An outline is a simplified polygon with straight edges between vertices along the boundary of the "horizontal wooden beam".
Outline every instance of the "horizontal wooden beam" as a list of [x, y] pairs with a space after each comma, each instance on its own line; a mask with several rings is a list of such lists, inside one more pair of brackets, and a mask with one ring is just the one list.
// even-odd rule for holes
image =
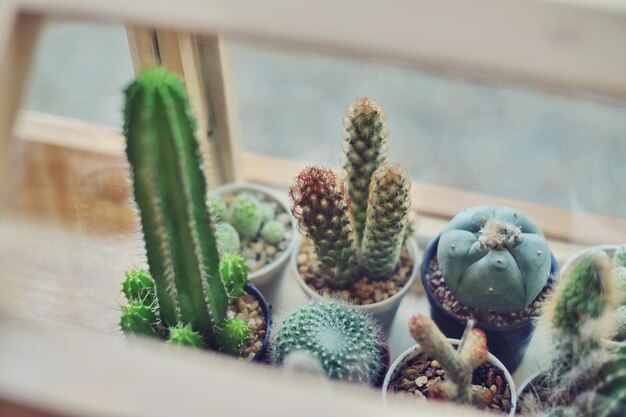
[[[121, 225], [132, 225], [132, 214], [126, 203], [128, 195], [125, 162], [123, 155], [123, 138], [116, 130], [59, 117], [30, 113], [26, 113], [18, 120], [17, 135], [31, 144], [52, 145], [68, 151], [59, 161], [79, 161], [79, 157], [91, 157], [92, 163], [73, 165], [74, 175], [83, 182], [82, 176], [97, 182], [92, 186], [101, 189], [95, 197], [106, 197], [106, 201], [94, 200], [84, 203], [92, 208], [94, 215], [103, 216], [96, 208], [105, 207], [105, 212], [122, 216]], [[559, 240], [589, 244], [618, 243], [626, 241], [626, 220], [573, 211], [430, 184], [414, 182], [412, 186], [412, 206], [420, 213], [443, 218], [450, 218], [466, 207], [483, 204], [512, 206], [518, 208], [534, 218], [548, 237]], [[286, 191], [295, 176], [305, 167], [307, 163], [245, 153], [243, 160], [243, 175], [246, 180], [265, 184]], [[99, 166], [107, 167], [105, 178], [91, 173]], [[94, 155], [108, 156], [103, 165], [94, 162]], [[36, 177], [50, 179], [54, 172], [42, 172]], [[57, 184], [56, 191], [62, 194], [69, 185]], [[28, 169], [45, 170], [47, 165], [31, 165]], [[81, 154], [72, 159], [68, 159], [72, 150], [80, 150]], [[113, 227], [112, 223], [95, 222], [105, 227]], [[57, 165], [49, 163], [48, 167], [59, 169]], [[23, 207], [22, 211], [28, 212], [27, 207]], [[14, 199], [12, 203], [17, 203], [20, 199]], [[90, 184], [84, 182], [84, 188]], [[32, 183], [30, 188], [37, 187]]]
[[221, 33], [239, 39], [274, 42], [317, 51], [392, 62], [438, 71], [459, 73], [480, 79], [513, 81], [566, 92], [584, 92], [626, 98], [626, 55], [623, 48], [626, 35], [626, 4], [607, 0], [597, 3], [592, 1], [518, 0], [396, 0], [385, 2], [354, 0], [311, 1], [305, 0], [266, 0], [261, 2], [253, 0], [150, 0], [86, 2], [82, 0], [4, 0], [14, 2], [28, 11], [70, 18], [115, 20], [135, 24], [207, 33]]

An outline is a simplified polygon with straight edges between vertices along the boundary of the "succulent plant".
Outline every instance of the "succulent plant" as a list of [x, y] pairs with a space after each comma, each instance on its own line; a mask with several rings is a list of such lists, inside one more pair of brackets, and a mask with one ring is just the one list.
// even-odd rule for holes
[[241, 244], [238, 232], [236, 230], [231, 224], [227, 223], [221, 223], [216, 225], [216, 237], [219, 255], [223, 255], [230, 252], [240, 253], [241, 249]]
[[473, 328], [474, 322], [470, 319], [457, 351], [453, 347], [436, 325], [430, 318], [420, 315], [416, 315], [410, 319], [409, 330], [411, 335], [421, 347], [424, 355], [437, 360], [445, 371], [445, 381], [441, 381], [434, 384], [429, 388], [429, 398], [440, 399], [465, 404], [471, 404], [481, 407], [488, 407], [493, 402], [493, 393], [485, 387], [472, 385], [473, 370], [488, 360], [488, 354], [486, 336], [481, 330]]
[[149, 305], [145, 305], [142, 301], [136, 300], [131, 300], [128, 306], [122, 306], [122, 313], [120, 321], [120, 327], [125, 334], [129, 335], [133, 335], [137, 334], [149, 336], [156, 335], [157, 333], [155, 326], [158, 321], [158, 314], [155, 308]]
[[362, 242], [362, 264], [370, 277], [374, 279], [386, 279], [392, 274], [398, 263], [403, 245], [407, 226], [410, 203], [410, 182], [406, 170], [397, 164], [384, 163], [374, 173], [371, 179], [365, 231]]
[[231, 223], [238, 232], [241, 239], [250, 239], [256, 236], [259, 232], [264, 216], [261, 203], [253, 196], [246, 193], [242, 193], [237, 196], [231, 206], [230, 213]]
[[262, 228], [261, 233], [262, 237], [268, 242], [275, 245], [279, 243], [283, 240], [285, 231], [283, 224], [275, 220], [271, 220], [264, 224]]
[[246, 294], [244, 287], [248, 280], [248, 268], [246, 263], [242, 256], [236, 253], [228, 253], [221, 257], [219, 268], [221, 276], [225, 286], [226, 290], [231, 302], [240, 297]]
[[188, 325], [178, 325], [170, 329], [170, 332], [168, 342], [173, 345], [188, 346], [196, 348], [201, 348], [203, 344], [202, 342], [202, 338], [198, 332], [194, 331], [191, 325], [187, 324]]
[[318, 359], [327, 376], [331, 378], [354, 382], [373, 384], [381, 371], [383, 348], [380, 331], [366, 315], [350, 306], [333, 302], [311, 304], [298, 308], [287, 315], [282, 322], [282, 326], [276, 334], [272, 343], [272, 362], [280, 366], [287, 356], [300, 351], [308, 352]]
[[488, 310], [498, 313], [512, 313], [521, 311], [531, 304], [548, 282], [551, 263], [551, 257], [545, 237], [537, 225], [528, 217], [514, 208], [502, 207], [479, 206], [466, 209], [454, 217], [440, 237], [437, 253], [439, 264], [451, 293], [463, 304], [481, 310]]
[[148, 306], [156, 304], [156, 299], [154, 282], [148, 271], [144, 268], [133, 267], [125, 273], [125, 278], [122, 284], [123, 292], [128, 301], [138, 301]]
[[343, 184], [330, 169], [315, 167], [309, 167], [300, 173], [295, 182], [289, 191], [293, 206], [292, 213], [297, 220], [300, 228], [314, 244], [318, 259], [321, 274], [330, 286], [334, 288], [346, 287], [357, 278], [358, 266], [358, 250], [353, 225], [348, 198]]
[[[219, 258], [212, 218], [207, 205], [207, 190], [197, 141], [194, 136], [195, 124], [182, 80], [162, 67], [155, 67], [142, 72], [126, 90], [124, 134], [127, 142], [126, 154], [130, 163], [134, 194], [140, 215], [150, 273], [154, 283], [158, 306], [154, 306], [159, 316], [159, 325], [170, 329], [170, 338], [186, 326], [201, 336], [204, 346], [220, 349], [219, 340], [225, 337], [222, 333], [228, 329], [227, 313], [229, 302], [228, 292], [219, 271]], [[123, 311], [122, 324], [127, 315]]]
[[355, 221], [355, 229], [357, 237], [357, 244], [360, 244], [364, 234], [370, 187], [370, 179], [373, 174], [385, 160], [387, 152], [388, 133], [387, 128], [387, 117], [379, 103], [367, 96], [356, 100], [350, 105], [346, 111], [344, 119], [343, 142], [343, 167], [352, 204]]
[[262, 224], [266, 224], [266, 223], [271, 221], [275, 218], [276, 214], [276, 210], [275, 209], [271, 204], [265, 203], [261, 203], [261, 207], [260, 208], [262, 216]]
[[225, 202], [220, 196], [216, 194], [211, 193], [207, 195], [207, 205], [212, 216], [213, 216], [214, 222], [218, 224], [224, 222], [228, 222], [229, 219], [228, 214], [228, 210]]
[[248, 321], [238, 318], [233, 319], [229, 320], [225, 323], [224, 331], [221, 332], [220, 337], [220, 344], [223, 352], [228, 353], [233, 355], [237, 355], [241, 353], [246, 344], [249, 339]]

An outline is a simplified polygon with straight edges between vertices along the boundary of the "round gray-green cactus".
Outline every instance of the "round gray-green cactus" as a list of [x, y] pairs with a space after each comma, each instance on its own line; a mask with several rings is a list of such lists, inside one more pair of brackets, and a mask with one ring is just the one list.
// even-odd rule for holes
[[506, 207], [479, 206], [466, 209], [453, 218], [439, 240], [437, 255], [440, 267], [451, 292], [461, 303], [474, 308], [501, 313], [512, 313], [521, 311], [531, 304], [547, 283], [550, 271], [551, 255], [545, 237], [537, 225], [528, 217], [518, 210]]
[[264, 216], [261, 203], [253, 196], [247, 193], [240, 193], [231, 206], [230, 213], [231, 223], [238, 232], [241, 239], [250, 239], [255, 237], [259, 232]]
[[212, 216], [216, 223], [224, 222], [228, 222], [228, 210], [225, 202], [219, 195], [215, 194], [208, 194], [206, 203]]
[[275, 364], [281, 364], [289, 354], [300, 351], [308, 352], [316, 357], [327, 375], [331, 378], [364, 383], [373, 383], [378, 375], [382, 365], [381, 359], [383, 348], [379, 330], [366, 315], [348, 305], [332, 302], [311, 304], [297, 309], [286, 316], [280, 329], [275, 336], [272, 345], [272, 359]]
[[273, 220], [264, 224], [261, 233], [262, 237], [268, 242], [274, 245], [279, 243], [283, 240], [285, 231], [283, 224], [275, 220]]
[[221, 223], [216, 226], [216, 241], [218, 249], [219, 254], [222, 256], [228, 253], [232, 253], [233, 252], [237, 253], [241, 252], [241, 244], [238, 232], [236, 230], [231, 224], [227, 223]]

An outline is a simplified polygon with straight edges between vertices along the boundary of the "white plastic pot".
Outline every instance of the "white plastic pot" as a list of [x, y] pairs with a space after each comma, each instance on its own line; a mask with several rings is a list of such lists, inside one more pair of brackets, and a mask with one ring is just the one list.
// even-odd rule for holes
[[[386, 406], [387, 403], [387, 392], [390, 381], [400, 370], [404, 368], [405, 364], [423, 353], [420, 345], [416, 344], [405, 351], [393, 362], [389, 369], [383, 383], [382, 390], [383, 401]], [[509, 372], [505, 367], [495, 356], [488, 352], [488, 361], [503, 371], [505, 379], [509, 387], [511, 394], [511, 409], [508, 416], [514, 416], [517, 405], [517, 391], [513, 380]], [[460, 341], [457, 339], [452, 339], [447, 339], [453, 346], [457, 347]]]
[[256, 286], [263, 288], [263, 286], [270, 284], [282, 276], [291, 254], [294, 250], [298, 237], [295, 220], [292, 215], [289, 207], [283, 197], [270, 188], [256, 184], [244, 183], [233, 183], [221, 186], [212, 191], [216, 194], [223, 197], [247, 191], [264, 194], [279, 204], [289, 216], [290, 220], [292, 238], [287, 248], [277, 259], [258, 270], [250, 273], [248, 277], [249, 281]]
[[[408, 292], [415, 280], [419, 269], [419, 252], [416, 240], [412, 238], [407, 241], [407, 247], [409, 255], [413, 260], [413, 267], [408, 280], [404, 287], [391, 297], [385, 300], [376, 303], [365, 305], [354, 305], [355, 308], [369, 313], [380, 322], [385, 333], [387, 334], [393, 322], [397, 310], [403, 298]], [[297, 258], [300, 250], [296, 250], [292, 253], [291, 262], [291, 267], [301, 288], [310, 299], [322, 300], [323, 296], [313, 289], [308, 286], [299, 272]], [[296, 248], [301, 248], [303, 241], [301, 240]]]

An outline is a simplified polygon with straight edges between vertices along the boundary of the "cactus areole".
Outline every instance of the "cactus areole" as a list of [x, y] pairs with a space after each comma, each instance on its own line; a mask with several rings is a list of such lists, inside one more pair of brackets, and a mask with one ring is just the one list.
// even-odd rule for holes
[[551, 257], [545, 237], [537, 225], [528, 217], [518, 210], [506, 207], [479, 206], [466, 209], [451, 220], [446, 230], [441, 234], [437, 252], [438, 261], [450, 291], [461, 303], [474, 308], [501, 313], [511, 313], [521, 311], [531, 304], [547, 283], [549, 276]]

